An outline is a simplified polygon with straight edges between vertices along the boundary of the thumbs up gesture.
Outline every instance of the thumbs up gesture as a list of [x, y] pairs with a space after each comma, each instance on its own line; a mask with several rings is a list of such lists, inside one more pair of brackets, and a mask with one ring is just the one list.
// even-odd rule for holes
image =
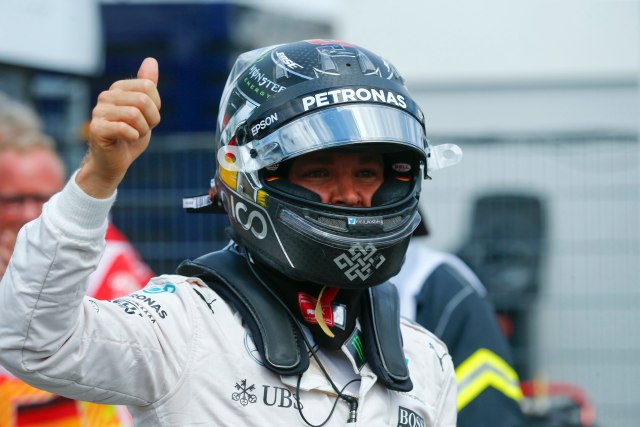
[[141, 64], [136, 79], [121, 80], [116, 82], [107, 90], [101, 93], [93, 110], [90, 126], [89, 150], [76, 177], [76, 182], [85, 193], [96, 198], [106, 198], [113, 194], [115, 190], [124, 177], [129, 167], [148, 146], [152, 130], [160, 121], [160, 113], [161, 101], [157, 86], [159, 75], [158, 62], [153, 58], [146, 58]]

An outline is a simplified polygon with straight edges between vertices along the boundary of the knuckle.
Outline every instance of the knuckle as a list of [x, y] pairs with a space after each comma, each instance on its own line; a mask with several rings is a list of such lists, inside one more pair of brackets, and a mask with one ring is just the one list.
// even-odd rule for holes
[[94, 134], [98, 131], [100, 127], [97, 120], [92, 120], [89, 125], [89, 130], [91, 134]]
[[146, 79], [141, 79], [143, 87], [143, 90], [147, 93], [151, 92], [155, 86], [154, 85], [150, 80]]
[[138, 139], [138, 132], [130, 126], [123, 122], [118, 122], [116, 125], [116, 133], [119, 138], [129, 141], [134, 141]]
[[130, 106], [128, 106], [123, 108], [123, 116], [125, 120], [134, 120], [138, 117], [139, 111], [136, 107]]
[[148, 121], [143, 118], [142, 118], [136, 122], [136, 129], [145, 133], [149, 130], [150, 124]]
[[107, 91], [102, 91], [98, 96], [98, 102], [106, 102], [110, 99], [111, 91], [112, 90], [105, 90]]
[[147, 107], [150, 101], [149, 97], [145, 94], [140, 93], [142, 94], [137, 95], [135, 102], [137, 103], [135, 104], [139, 106], [142, 108]]
[[115, 122], [115, 124], [116, 132], [121, 135], [125, 135], [128, 131], [130, 127], [129, 126], [129, 125], [124, 122]]
[[116, 81], [111, 85], [109, 90], [115, 90], [122, 86], [124, 83], [125, 85], [126, 80], [119, 80], [117, 81]]
[[151, 125], [154, 127], [158, 125], [159, 124], [161, 120], [161, 116], [159, 114], [154, 117], [153, 117]]

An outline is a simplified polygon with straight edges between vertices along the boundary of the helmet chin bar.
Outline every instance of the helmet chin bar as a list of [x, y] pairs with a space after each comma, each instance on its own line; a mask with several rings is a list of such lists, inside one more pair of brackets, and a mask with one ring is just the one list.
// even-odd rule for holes
[[[303, 236], [318, 242], [323, 242], [339, 250], [347, 250], [355, 246], [364, 246], [371, 245], [377, 248], [383, 248], [394, 245], [412, 233], [418, 225], [420, 220], [419, 215], [415, 215], [403, 218], [398, 214], [391, 214], [384, 216], [352, 216], [347, 214], [328, 216], [317, 214], [315, 218], [301, 216], [288, 209], [284, 208], [279, 211], [278, 220]], [[358, 228], [361, 235], [358, 237], [348, 234], [348, 230]], [[381, 235], [385, 230], [393, 228], [392, 233]], [[369, 232], [376, 237], [368, 236]]]
[[249, 201], [238, 192], [226, 192], [225, 205], [230, 213], [231, 225], [238, 241], [260, 262], [298, 281], [306, 281], [348, 289], [362, 289], [380, 284], [397, 274], [403, 262], [405, 251], [412, 233], [419, 223], [420, 218], [417, 212], [417, 199], [412, 196], [392, 206], [376, 208], [348, 208], [341, 212], [341, 207], [325, 205], [325, 209], [310, 207], [316, 203], [293, 203], [289, 200], [277, 198], [269, 199], [265, 206]]

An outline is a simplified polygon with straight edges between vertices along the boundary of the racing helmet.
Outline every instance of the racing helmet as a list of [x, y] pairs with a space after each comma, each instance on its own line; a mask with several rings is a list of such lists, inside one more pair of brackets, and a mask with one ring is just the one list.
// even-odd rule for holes
[[[456, 145], [430, 147], [426, 137], [423, 113], [408, 92], [403, 79], [393, 65], [374, 53], [356, 45], [334, 40], [306, 40], [258, 49], [240, 55], [230, 73], [221, 98], [216, 135], [216, 173], [211, 192], [221, 202], [229, 217], [234, 240], [246, 248], [251, 257], [293, 279], [348, 289], [360, 289], [380, 284], [397, 274], [401, 267], [411, 235], [420, 222], [418, 203], [422, 181], [430, 170], [456, 163], [462, 154]], [[381, 154], [384, 162], [384, 181], [373, 197], [371, 208], [322, 204], [318, 195], [288, 181], [287, 175], [291, 162], [299, 156], [316, 151], [329, 150], [365, 150]]]

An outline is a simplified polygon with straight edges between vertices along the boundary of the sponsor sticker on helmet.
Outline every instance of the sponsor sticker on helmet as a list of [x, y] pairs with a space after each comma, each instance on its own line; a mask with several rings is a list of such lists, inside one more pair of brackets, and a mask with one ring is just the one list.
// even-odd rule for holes
[[267, 116], [251, 127], [251, 132], [253, 136], [256, 136], [260, 130], [267, 128], [278, 121], [278, 116], [277, 112]]
[[373, 225], [378, 226], [383, 226], [384, 222], [382, 217], [348, 217], [347, 221], [348, 225], [353, 226], [369, 226]]
[[358, 87], [354, 88], [348, 87], [343, 88], [339, 88], [324, 92], [317, 93], [314, 95], [307, 96], [302, 98], [302, 103], [304, 111], [336, 104], [351, 102], [373, 102], [390, 104], [404, 109], [408, 108], [404, 96], [389, 90], [363, 87]]
[[268, 74], [262, 70], [255, 64], [250, 67], [247, 73], [245, 80], [250, 90], [257, 93], [259, 88], [263, 89], [271, 93], [277, 93], [286, 89], [286, 87], [276, 83], [269, 78]]
[[369, 244], [365, 246], [357, 244], [350, 248], [348, 252], [342, 253], [333, 260], [334, 262], [347, 278], [348, 280], [352, 281], [357, 278], [361, 280], [365, 280], [373, 274], [386, 260], [384, 256], [378, 252], [374, 245]]
[[279, 62], [280, 63], [286, 66], [287, 68], [292, 69], [299, 69], [304, 68], [303, 66], [290, 59], [284, 52], [280, 51], [276, 51], [275, 54]]
[[267, 222], [263, 213], [257, 210], [251, 209], [244, 203], [239, 201], [234, 203], [233, 199], [232, 202], [234, 217], [240, 226], [245, 230], [250, 231], [257, 239], [261, 240], [267, 237], [268, 231]]
[[392, 165], [392, 169], [397, 172], [404, 173], [409, 172], [412, 168], [410, 164], [405, 162], [397, 162]]

